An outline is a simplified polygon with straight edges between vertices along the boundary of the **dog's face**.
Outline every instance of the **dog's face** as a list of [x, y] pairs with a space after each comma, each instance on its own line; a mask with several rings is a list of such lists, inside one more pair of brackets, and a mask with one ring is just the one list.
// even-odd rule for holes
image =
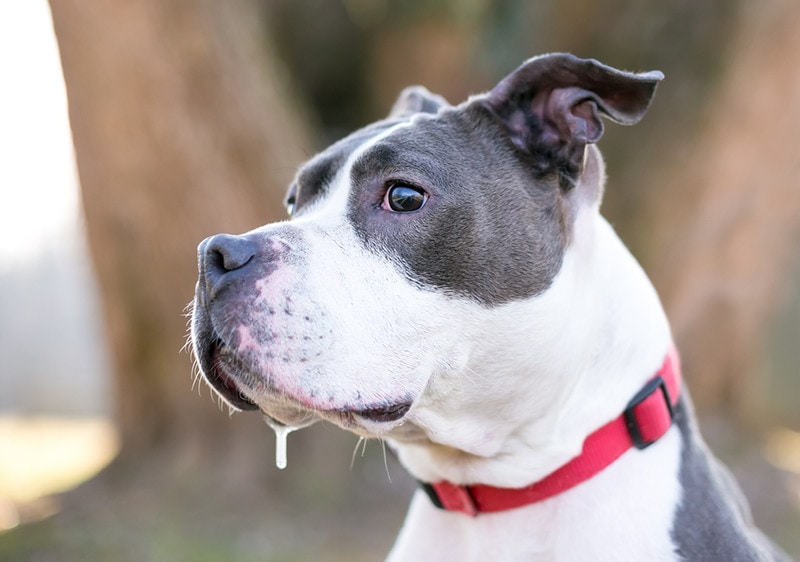
[[603, 131], [598, 112], [624, 123], [636, 122], [645, 111], [660, 75], [631, 75], [566, 55], [551, 55], [530, 60], [490, 92], [455, 107], [419, 88], [406, 90], [388, 118], [347, 136], [306, 163], [296, 176], [287, 199], [291, 220], [265, 226], [240, 236], [220, 235], [204, 240], [199, 249], [200, 272], [192, 317], [192, 343], [204, 377], [229, 404], [240, 409], [259, 409], [285, 425], [302, 426], [322, 417], [363, 435], [387, 435], [410, 441], [445, 432], [450, 409], [464, 409], [467, 394], [499, 408], [511, 407], [507, 393], [493, 390], [503, 383], [490, 372], [474, 372], [476, 365], [509, 363], [516, 332], [532, 328], [519, 322], [521, 315], [537, 315], [545, 332], [556, 300], [564, 297], [554, 286], [575, 235], [575, 223], [585, 209], [595, 213], [602, 189], [602, 164], [593, 144]]

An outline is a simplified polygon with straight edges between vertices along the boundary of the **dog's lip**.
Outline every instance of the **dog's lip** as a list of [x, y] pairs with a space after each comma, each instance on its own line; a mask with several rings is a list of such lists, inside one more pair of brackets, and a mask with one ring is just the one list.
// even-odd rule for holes
[[349, 411], [354, 415], [373, 423], [390, 423], [395, 422], [403, 418], [409, 411], [412, 405], [411, 401], [405, 401], [397, 403], [391, 404], [385, 406]]
[[258, 406], [242, 394], [236, 384], [233, 376], [228, 371], [226, 367], [226, 363], [231, 361], [232, 357], [229, 353], [225, 353], [226, 347], [220, 339], [215, 338], [211, 343], [207, 352], [207, 364], [208, 368], [205, 371], [206, 378], [215, 390], [231, 405], [241, 410], [259, 410]]
[[286, 401], [288, 397], [283, 397], [282, 402], [278, 404], [273, 403], [260, 405], [263, 413], [285, 425], [296, 426], [308, 425], [308, 420], [314, 417], [327, 420], [349, 428], [353, 428], [365, 424], [376, 427], [387, 424], [393, 424], [404, 418], [411, 408], [412, 402], [406, 401], [366, 408], [346, 408], [326, 409], [309, 407], [298, 403], [291, 405]]

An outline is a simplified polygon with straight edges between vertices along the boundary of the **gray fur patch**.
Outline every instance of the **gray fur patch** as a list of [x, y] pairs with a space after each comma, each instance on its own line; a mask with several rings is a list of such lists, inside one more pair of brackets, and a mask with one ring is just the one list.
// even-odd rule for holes
[[[495, 119], [478, 103], [455, 109], [442, 111], [434, 117], [418, 115], [409, 126], [399, 129], [366, 150], [352, 166], [349, 219], [369, 250], [393, 256], [416, 283], [470, 298], [487, 305], [497, 305], [543, 293], [560, 269], [567, 241], [566, 209], [555, 177], [541, 177], [523, 162]], [[410, 213], [393, 213], [380, 206], [387, 189], [395, 184], [406, 184], [424, 189], [429, 197], [423, 209]]]
[[671, 533], [678, 554], [685, 560], [707, 562], [784, 561], [789, 561], [789, 557], [773, 544], [753, 525], [748, 507], [737, 485], [725, 467], [709, 454], [702, 443], [691, 412], [692, 406], [687, 395], [683, 396], [684, 405], [676, 413], [675, 421], [681, 432], [683, 440], [681, 463], [679, 478], [683, 489], [683, 497], [675, 516]]

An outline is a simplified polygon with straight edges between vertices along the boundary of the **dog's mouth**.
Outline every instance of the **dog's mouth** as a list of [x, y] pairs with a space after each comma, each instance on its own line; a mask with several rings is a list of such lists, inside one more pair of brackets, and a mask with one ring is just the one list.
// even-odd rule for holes
[[235, 381], [244, 372], [244, 368], [239, 363], [233, 351], [219, 338], [215, 337], [211, 342], [205, 355], [206, 359], [201, 361], [202, 370], [207, 380], [223, 399], [236, 408], [243, 410], [259, 410], [258, 406], [241, 392]]
[[248, 381], [255, 378], [233, 350], [219, 337], [214, 335], [200, 357], [200, 364], [203, 375], [217, 393], [228, 403], [235, 408], [245, 411], [261, 410], [271, 417], [286, 425], [307, 425], [310, 418], [322, 418], [352, 429], [356, 428], [365, 422], [370, 425], [391, 424], [399, 421], [411, 410], [412, 400], [402, 400], [365, 408], [351, 407], [332, 409], [319, 409], [301, 403], [266, 384], [270, 393], [279, 399], [273, 401], [268, 399], [261, 405], [256, 403], [241, 390], [242, 385], [247, 385]]

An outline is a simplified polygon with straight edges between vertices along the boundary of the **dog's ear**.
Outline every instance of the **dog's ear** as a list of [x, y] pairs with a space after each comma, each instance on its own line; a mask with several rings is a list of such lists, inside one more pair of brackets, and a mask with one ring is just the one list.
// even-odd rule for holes
[[631, 73], [618, 70], [592, 60], [580, 59], [569, 54], [556, 53], [531, 58], [500, 82], [488, 95], [483, 102], [504, 125], [511, 139], [520, 150], [531, 156], [533, 164], [543, 173], [558, 172], [561, 185], [567, 188], [575, 184], [580, 175], [586, 144], [598, 142], [603, 132], [602, 114], [616, 122], [627, 125], [635, 124], [641, 119], [649, 106], [658, 82], [664, 78], [662, 72]]
[[402, 91], [390, 112], [389, 118], [400, 118], [409, 116], [418, 113], [427, 113], [436, 114], [441, 107], [449, 106], [449, 103], [442, 96], [432, 93], [422, 86], [408, 86]]

